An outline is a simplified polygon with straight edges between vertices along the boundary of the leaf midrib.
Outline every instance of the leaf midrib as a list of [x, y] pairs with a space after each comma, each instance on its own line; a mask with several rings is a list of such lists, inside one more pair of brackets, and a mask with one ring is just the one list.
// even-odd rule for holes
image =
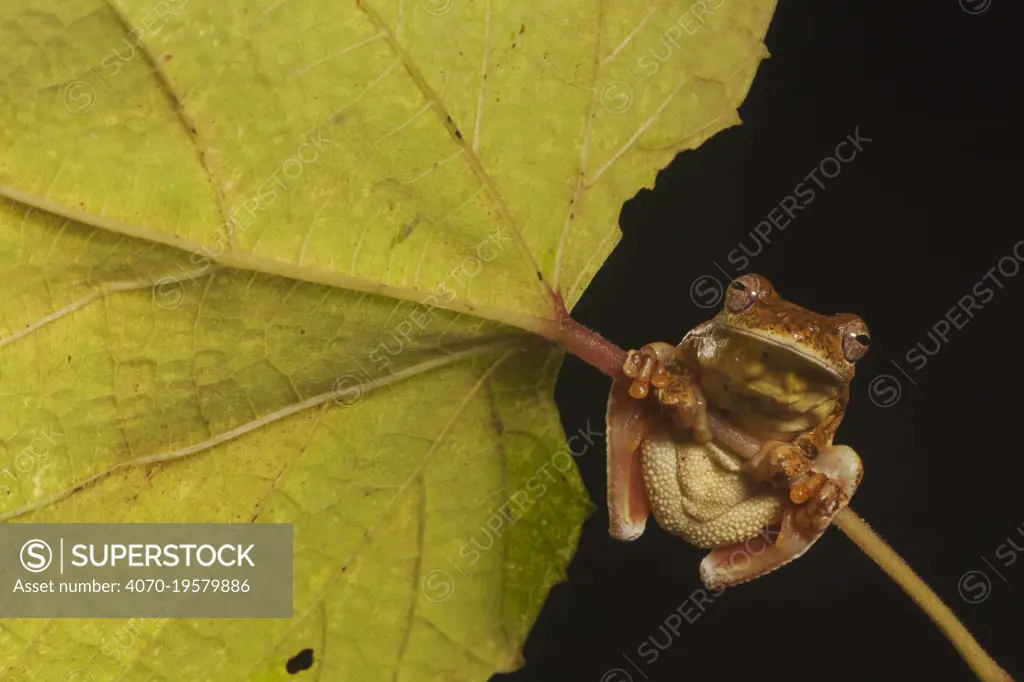
[[[74, 209], [0, 183], [0, 196], [17, 203], [94, 227], [136, 238], [159, 243], [193, 253], [221, 266], [258, 272], [421, 304], [425, 303], [426, 298], [433, 295], [430, 291], [392, 285], [339, 273], [312, 269], [241, 253], [224, 252], [218, 256], [207, 255], [208, 247], [175, 235], [152, 231], [142, 227], [105, 218]], [[451, 300], [437, 299], [430, 306], [470, 316], [506, 324], [548, 338], [554, 337], [556, 324], [554, 320], [527, 315], [502, 308], [471, 303], [452, 296]]]

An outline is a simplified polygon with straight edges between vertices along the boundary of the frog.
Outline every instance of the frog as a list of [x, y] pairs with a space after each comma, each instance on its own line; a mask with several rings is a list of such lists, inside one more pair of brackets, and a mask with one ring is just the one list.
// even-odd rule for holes
[[[627, 542], [641, 537], [651, 514], [663, 529], [697, 547], [711, 549], [699, 568], [706, 586], [722, 588], [755, 579], [800, 557], [825, 531], [838, 511], [846, 506], [863, 478], [862, 462], [853, 448], [832, 443], [848, 407], [855, 366], [871, 345], [867, 324], [854, 313], [820, 314], [783, 299], [765, 276], [753, 273], [739, 276], [726, 287], [722, 309], [710, 320], [689, 331], [676, 346], [657, 341], [627, 352], [620, 379], [612, 383], [607, 410], [609, 531], [613, 537]], [[714, 440], [709, 421], [711, 410], [760, 446], [749, 458]]]

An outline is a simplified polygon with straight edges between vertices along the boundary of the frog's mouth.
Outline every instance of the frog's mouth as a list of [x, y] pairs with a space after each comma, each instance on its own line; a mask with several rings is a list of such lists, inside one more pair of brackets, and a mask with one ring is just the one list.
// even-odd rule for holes
[[758, 345], [783, 351], [794, 360], [800, 360], [821, 370], [837, 381], [842, 382], [847, 381], [849, 378], [820, 356], [809, 351], [806, 347], [796, 343], [786, 336], [775, 335], [768, 332], [753, 333], [746, 329], [725, 323], [721, 324], [730, 334], [742, 337], [756, 346]]

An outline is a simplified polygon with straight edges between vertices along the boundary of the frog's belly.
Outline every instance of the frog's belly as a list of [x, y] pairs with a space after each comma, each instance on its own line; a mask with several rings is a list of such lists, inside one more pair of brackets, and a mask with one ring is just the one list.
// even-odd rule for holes
[[766, 525], [781, 519], [782, 500], [775, 492], [741, 472], [739, 458], [714, 444], [702, 445], [693, 441], [679, 443], [670, 439], [643, 440], [641, 447], [641, 465], [649, 506], [658, 523], [669, 532], [698, 547], [709, 548], [740, 542], [757, 535]]

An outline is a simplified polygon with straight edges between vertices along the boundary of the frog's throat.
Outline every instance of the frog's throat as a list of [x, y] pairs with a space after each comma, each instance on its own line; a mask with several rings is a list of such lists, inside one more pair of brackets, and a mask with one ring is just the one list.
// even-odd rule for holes
[[775, 335], [769, 332], [753, 333], [746, 329], [722, 321], [721, 325], [730, 332], [779, 348], [782, 348], [805, 359], [811, 363], [824, 370], [839, 381], [845, 381], [846, 377], [819, 356], [808, 352], [804, 347], [794, 343], [787, 338]]

